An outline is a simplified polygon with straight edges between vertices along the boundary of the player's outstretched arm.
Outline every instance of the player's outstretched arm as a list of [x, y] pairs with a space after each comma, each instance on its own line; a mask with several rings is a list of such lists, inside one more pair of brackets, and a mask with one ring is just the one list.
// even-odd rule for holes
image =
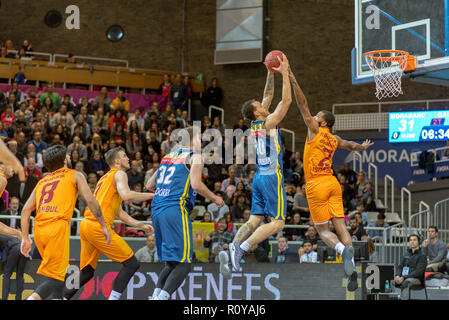
[[108, 245], [111, 240], [111, 236], [103, 216], [101, 208], [98, 202], [93, 195], [88, 185], [84, 176], [80, 172], [74, 171], [74, 178], [78, 188], [78, 190], [83, 198], [86, 202], [88, 207], [91, 211], [101, 226], [103, 235], [104, 235]]
[[153, 233], [154, 231], [153, 227], [151, 225], [147, 225], [133, 218], [126, 212], [121, 208], [120, 209], [118, 214], [118, 218], [127, 225], [133, 227], [141, 229], [147, 233]]
[[317, 134], [319, 130], [319, 126], [317, 121], [315, 119], [311, 114], [308, 105], [307, 100], [302, 90], [297, 82], [295, 77], [290, 68], [289, 69], [289, 78], [291, 82], [293, 89], [295, 97], [296, 102], [299, 110], [307, 126], [312, 133]]
[[14, 170], [19, 176], [20, 181], [23, 182], [25, 181], [25, 176], [23, 167], [19, 160], [16, 158], [8, 148], [4, 142], [0, 138], [0, 155], [1, 153], [0, 161], [4, 162], [6, 166], [11, 166]]
[[204, 164], [203, 163], [202, 158], [200, 154], [193, 154], [191, 158], [191, 168], [190, 172], [191, 180], [191, 186], [197, 193], [210, 200], [216, 204], [220, 207], [224, 206], [224, 202], [222, 198], [216, 195], [208, 189], [206, 185], [202, 181], [202, 172]]
[[21, 217], [21, 236], [22, 240], [21, 247], [21, 252], [25, 257], [29, 257], [29, 253], [31, 252], [32, 241], [29, 236], [29, 232], [30, 218], [31, 214], [36, 208], [36, 194], [34, 189], [32, 193], [29, 197], [24, 206], [22, 210]]
[[338, 136], [335, 136], [338, 142], [338, 147], [352, 151], [363, 151], [367, 149], [373, 145], [374, 143], [367, 139], [361, 144], [352, 141], [348, 141], [343, 139]]
[[284, 54], [282, 60], [278, 57], [277, 57], [280, 62], [279, 68], [272, 68], [281, 73], [283, 80], [282, 99], [275, 109], [275, 111], [268, 116], [265, 122], [265, 129], [268, 130], [275, 129], [277, 126], [284, 118], [287, 113], [292, 101], [291, 92], [291, 86], [288, 73], [289, 63], [286, 56]]
[[134, 202], [146, 201], [154, 198], [154, 194], [150, 193], [146, 193], [131, 191], [128, 184], [128, 177], [127, 175], [124, 171], [120, 170], [114, 175], [114, 180], [117, 190], [121, 197], [123, 201], [136, 201]]
[[268, 110], [271, 104], [274, 94], [274, 72], [269, 71], [267, 67], [267, 74], [266, 85], [265, 85], [263, 97], [262, 104], [263, 107]]

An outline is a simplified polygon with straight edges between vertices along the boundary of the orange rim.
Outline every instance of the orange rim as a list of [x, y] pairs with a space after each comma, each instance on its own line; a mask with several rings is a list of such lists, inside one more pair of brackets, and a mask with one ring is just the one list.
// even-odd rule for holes
[[[409, 54], [408, 52], [400, 50], [374, 50], [376, 51], [372, 51], [364, 53], [364, 56], [370, 59], [377, 61], [401, 61], [408, 58]], [[402, 54], [399, 56], [395, 56], [383, 57], [373, 56], [376, 54], [381, 54], [384, 53], [391, 53]]]

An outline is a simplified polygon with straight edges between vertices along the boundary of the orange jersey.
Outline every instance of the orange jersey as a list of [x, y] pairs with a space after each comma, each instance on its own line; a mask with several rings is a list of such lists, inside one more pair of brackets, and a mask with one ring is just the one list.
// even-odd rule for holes
[[[4, 191], [5, 191], [7, 185], [6, 183], [5, 188], [1, 189], [0, 192], [0, 197], [2, 196]], [[7, 180], [7, 178], [5, 174], [1, 172], [0, 171], [0, 176], [1, 176], [5, 179]]]
[[[113, 168], [109, 171], [99, 180], [95, 189], [94, 195], [100, 206], [106, 223], [109, 225], [112, 225], [120, 208], [122, 202], [122, 198], [118, 192], [114, 182], [114, 177], [118, 170], [117, 168]], [[85, 218], [92, 220], [96, 220], [96, 219], [90, 209], [87, 209], [85, 213]]]
[[331, 134], [329, 129], [320, 127], [318, 133], [310, 142], [308, 137], [307, 137], [304, 150], [303, 163], [306, 182], [311, 180], [316, 177], [329, 176], [333, 176], [332, 165], [332, 158], [338, 146], [338, 140]]
[[35, 221], [36, 225], [59, 220], [64, 220], [69, 221], [72, 217], [77, 198], [78, 189], [74, 177], [74, 170], [63, 167], [47, 175], [38, 182], [35, 189], [36, 199], [36, 216]]

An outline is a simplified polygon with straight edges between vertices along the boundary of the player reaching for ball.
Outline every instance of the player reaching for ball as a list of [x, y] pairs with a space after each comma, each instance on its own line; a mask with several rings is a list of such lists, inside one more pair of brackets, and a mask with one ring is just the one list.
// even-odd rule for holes
[[[345, 274], [349, 277], [347, 287], [349, 291], [354, 291], [358, 288], [357, 275], [353, 258], [354, 254], [351, 238], [345, 226], [341, 186], [333, 174], [332, 165], [332, 158], [337, 148], [342, 148], [354, 151], [362, 151], [373, 145], [372, 141], [366, 140], [361, 144], [345, 140], [335, 135], [331, 134], [330, 130], [336, 121], [334, 115], [328, 111], [320, 111], [314, 118], [310, 113], [306, 99], [291, 70], [289, 69], [289, 74], [298, 108], [308, 128], [308, 134], [306, 140], [303, 157], [303, 163], [306, 182], [306, 194], [311, 216], [321, 238], [328, 246], [335, 249], [342, 256]], [[339, 236], [330, 231], [329, 221], [331, 221]]]
[[[251, 134], [256, 140], [256, 155], [258, 169], [253, 180], [251, 217], [238, 231], [229, 247], [229, 252], [223, 251], [219, 253], [220, 271], [224, 277], [228, 278], [231, 274], [231, 269], [229, 265], [229, 257], [234, 271], [240, 271], [240, 262], [243, 256], [252, 246], [261, 242], [284, 228], [286, 208], [286, 193], [284, 188], [283, 167], [283, 155], [278, 125], [283, 119], [287, 113], [292, 100], [291, 95], [291, 87], [288, 75], [289, 63], [286, 57], [283, 53], [281, 58], [277, 56], [280, 65], [276, 68], [271, 64], [267, 64], [268, 74], [262, 102], [251, 100], [247, 101], [243, 104], [242, 111], [244, 118], [251, 121]], [[274, 91], [274, 74], [270, 69], [282, 73], [283, 82], [282, 99], [272, 114], [269, 111]], [[266, 214], [272, 217], [272, 221], [259, 227]]]

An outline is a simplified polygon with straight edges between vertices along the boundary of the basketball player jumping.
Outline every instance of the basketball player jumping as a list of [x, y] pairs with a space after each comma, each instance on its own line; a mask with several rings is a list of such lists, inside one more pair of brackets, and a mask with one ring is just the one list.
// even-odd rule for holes
[[156, 190], [154, 198], [151, 204], [153, 225], [155, 233], [157, 252], [161, 262], [165, 262], [165, 266], [159, 275], [156, 287], [150, 300], [168, 300], [185, 279], [190, 271], [193, 254], [193, 247], [192, 226], [189, 212], [193, 209], [197, 193], [210, 200], [221, 208], [224, 204], [223, 199], [210, 191], [202, 181], [202, 170], [204, 165], [201, 154], [193, 147], [202, 145], [198, 135], [194, 136], [193, 127], [189, 127], [184, 131], [189, 138], [183, 147], [172, 151], [162, 159], [159, 168], [150, 179], [147, 185], [148, 190]]
[[[279, 130], [277, 126], [284, 118], [287, 113], [292, 100], [291, 95], [291, 87], [288, 75], [289, 63], [285, 55], [276, 58], [280, 61], [280, 66], [272, 69], [281, 73], [283, 80], [282, 99], [272, 114], [269, 110], [274, 92], [274, 74], [268, 70], [267, 80], [262, 103], [254, 100], [249, 100], [243, 104], [242, 111], [244, 118], [251, 121], [251, 134], [256, 140], [256, 155], [258, 169], [254, 177], [252, 188], [252, 200], [251, 217], [238, 231], [229, 247], [229, 253], [232, 266], [235, 271], [240, 271], [240, 262], [243, 256], [252, 246], [261, 242], [284, 228], [286, 208], [286, 192], [284, 188], [283, 167], [283, 155]], [[220, 271], [225, 278], [230, 277], [231, 271], [228, 264], [229, 258], [227, 251], [223, 251], [219, 253]], [[265, 215], [272, 216], [271, 222], [258, 227], [264, 219]]]
[[[347, 287], [349, 291], [354, 291], [358, 288], [357, 275], [353, 258], [354, 254], [351, 238], [345, 224], [341, 187], [332, 170], [332, 158], [337, 148], [342, 148], [353, 151], [362, 151], [372, 146], [373, 142], [366, 140], [361, 144], [345, 140], [335, 135], [332, 135], [330, 131], [335, 122], [335, 116], [329, 111], [320, 111], [315, 117], [311, 116], [306, 99], [293, 74], [289, 68], [289, 75], [293, 88], [297, 104], [301, 114], [308, 128], [308, 134], [306, 140], [303, 157], [303, 163], [306, 182], [306, 194], [311, 216], [321, 238], [328, 246], [335, 249], [342, 256], [345, 274], [349, 277]], [[332, 221], [338, 236], [331, 232], [328, 221]]]

